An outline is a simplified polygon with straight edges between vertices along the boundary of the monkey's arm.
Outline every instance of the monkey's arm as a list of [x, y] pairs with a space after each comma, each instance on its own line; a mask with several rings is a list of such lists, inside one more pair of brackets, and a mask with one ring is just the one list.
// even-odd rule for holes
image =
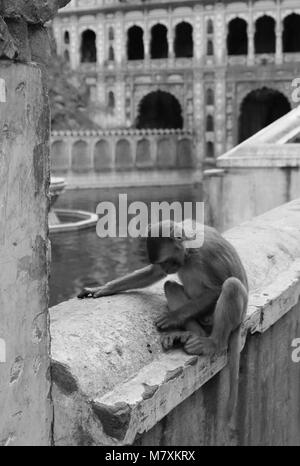
[[122, 278], [116, 279], [102, 286], [94, 288], [84, 288], [78, 296], [81, 300], [83, 298], [90, 297], [97, 298], [105, 296], [113, 295], [127, 290], [143, 288], [147, 287], [165, 277], [166, 275], [163, 271], [160, 266], [156, 265], [150, 265], [126, 275]]
[[220, 292], [214, 289], [207, 289], [202, 291], [202, 293], [194, 299], [192, 299], [178, 309], [174, 311], [162, 314], [156, 321], [158, 327], [164, 330], [175, 327], [175, 328], [179, 327], [183, 325], [189, 320], [206, 314], [208, 307], [214, 304], [217, 300]]

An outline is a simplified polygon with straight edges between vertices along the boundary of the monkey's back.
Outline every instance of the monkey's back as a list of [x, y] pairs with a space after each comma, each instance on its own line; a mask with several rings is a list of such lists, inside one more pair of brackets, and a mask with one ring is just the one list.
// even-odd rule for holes
[[204, 238], [203, 245], [199, 248], [195, 249], [195, 248], [189, 250], [189, 257], [188, 259], [193, 268], [195, 267], [198, 269], [201, 276], [202, 285], [208, 288], [221, 288], [226, 279], [232, 277], [238, 278], [248, 290], [248, 284], [246, 272], [239, 256], [236, 250], [231, 243], [224, 238], [216, 229], [208, 226], [204, 226]]

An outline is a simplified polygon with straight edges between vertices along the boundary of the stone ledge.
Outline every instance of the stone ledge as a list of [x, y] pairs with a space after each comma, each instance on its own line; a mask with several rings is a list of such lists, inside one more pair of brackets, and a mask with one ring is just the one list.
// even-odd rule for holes
[[[54, 382], [53, 395], [55, 410], [54, 436], [56, 444], [85, 444], [116, 445], [133, 443], [137, 435], [151, 428], [172, 410], [204, 384], [226, 365], [226, 355], [222, 354], [212, 360], [188, 356], [179, 350], [165, 353], [161, 350], [159, 336], [152, 322], [165, 304], [161, 282], [150, 289], [97, 300], [85, 301], [71, 300], [52, 309], [51, 314], [53, 373]], [[300, 201], [296, 200], [229, 231], [225, 235], [237, 248], [245, 265], [249, 278], [251, 293], [247, 317], [244, 324], [245, 333], [264, 332], [293, 307], [298, 300], [300, 292]]]
[[221, 168], [232, 167], [238, 168], [251, 167], [298, 167], [300, 163], [299, 148], [299, 144], [293, 143], [293, 139], [299, 134], [300, 105], [287, 114], [277, 120], [248, 139], [227, 152], [217, 159], [217, 167]]

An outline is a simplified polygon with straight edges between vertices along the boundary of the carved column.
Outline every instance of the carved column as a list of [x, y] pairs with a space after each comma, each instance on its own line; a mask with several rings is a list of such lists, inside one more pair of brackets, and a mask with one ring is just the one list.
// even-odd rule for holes
[[116, 63], [117, 65], [121, 65], [124, 60], [126, 56], [126, 43], [124, 31], [123, 14], [124, 13], [119, 12], [116, 14], [115, 29], [115, 57]]
[[125, 94], [126, 94], [125, 80], [125, 76], [121, 73], [119, 74], [118, 74], [115, 88], [116, 92], [116, 105], [115, 112], [117, 120], [117, 125], [120, 126], [125, 126], [126, 124], [125, 100], [126, 98]]
[[249, 18], [247, 31], [248, 35], [248, 51], [247, 64], [250, 66], [254, 64], [255, 60], [255, 46], [254, 42], [255, 30], [255, 25], [254, 21], [253, 16], [252, 4], [250, 2], [249, 7]]
[[105, 57], [105, 29], [104, 27], [105, 23], [105, 19], [104, 15], [98, 13], [97, 18], [97, 41], [96, 45], [97, 49], [97, 61], [98, 65], [102, 67], [104, 65]]
[[171, 26], [168, 31], [168, 57], [172, 59], [174, 59], [175, 55], [174, 44], [174, 31], [172, 26]]
[[205, 55], [205, 33], [203, 13], [203, 8], [197, 4], [194, 9], [194, 57], [197, 65], [203, 63]]
[[144, 29], [143, 41], [144, 43], [144, 57], [147, 62], [150, 58], [150, 32], [148, 28], [148, 24], [147, 23]]
[[70, 19], [70, 57], [71, 69], [75, 69], [79, 66], [80, 62], [80, 43], [81, 39], [80, 35], [78, 31], [78, 20], [77, 18], [74, 14]]
[[97, 79], [97, 100], [100, 104], [105, 105], [106, 105], [106, 89], [105, 78], [103, 74], [104, 73], [98, 72]]
[[280, 5], [278, 4], [277, 8], [276, 27], [276, 45], [275, 60], [276, 64], [282, 64], [283, 62], [283, 46], [282, 42], [283, 26], [282, 22], [281, 15]]
[[220, 65], [225, 64], [226, 50], [226, 34], [225, 13], [224, 6], [221, 4], [217, 4], [216, 8], [214, 26], [214, 53], [216, 61], [216, 64]]
[[204, 93], [204, 80], [202, 71], [194, 71], [194, 87], [193, 91], [194, 97], [194, 123], [195, 133], [196, 155], [196, 161], [197, 167], [201, 167], [203, 161], [205, 157], [205, 129], [204, 120], [205, 116]]
[[62, 39], [63, 41], [61, 27], [61, 22], [59, 17], [56, 17], [53, 21], [53, 34], [55, 39], [56, 45], [57, 54], [60, 55], [62, 55]]
[[215, 119], [215, 153], [216, 157], [220, 156], [225, 150], [226, 132], [226, 87], [225, 70], [223, 71], [217, 71], [215, 78], [215, 113], [214, 111]]

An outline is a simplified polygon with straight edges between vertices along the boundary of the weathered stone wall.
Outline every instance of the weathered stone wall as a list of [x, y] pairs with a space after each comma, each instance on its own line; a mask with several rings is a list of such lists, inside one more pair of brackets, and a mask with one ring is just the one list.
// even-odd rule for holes
[[291, 361], [292, 341], [300, 335], [299, 299], [300, 295], [300, 199], [278, 208], [226, 232], [225, 237], [236, 247], [246, 268], [250, 285], [250, 299], [242, 334], [246, 343], [243, 351], [239, 385], [239, 402], [234, 433], [222, 420], [228, 394], [228, 370], [226, 353], [211, 359], [188, 356], [178, 349], [164, 354], [161, 348], [159, 335], [153, 323], [165, 305], [162, 282], [148, 289], [95, 300], [70, 300], [51, 309], [52, 359], [53, 359], [54, 438], [57, 445], [184, 445], [254, 445], [258, 444], [275, 445], [300, 444], [299, 393], [300, 365]]
[[297, 136], [300, 131], [299, 119], [300, 115], [300, 105], [286, 115], [217, 159], [217, 170], [207, 170], [204, 174], [204, 187], [207, 216], [219, 230], [223, 231], [250, 219], [291, 200], [299, 198], [300, 194], [300, 146]]
[[49, 356], [50, 348], [48, 305], [48, 258], [49, 251], [48, 230], [49, 140], [50, 128], [48, 98], [43, 74], [40, 67], [32, 62], [45, 63], [49, 50], [48, 38], [43, 23], [51, 18], [59, 6], [65, 5], [67, 0], [3, 0], [0, 4], [0, 201], [0, 407], [0, 445], [49, 445], [52, 440], [53, 407], [51, 401], [50, 360]]

